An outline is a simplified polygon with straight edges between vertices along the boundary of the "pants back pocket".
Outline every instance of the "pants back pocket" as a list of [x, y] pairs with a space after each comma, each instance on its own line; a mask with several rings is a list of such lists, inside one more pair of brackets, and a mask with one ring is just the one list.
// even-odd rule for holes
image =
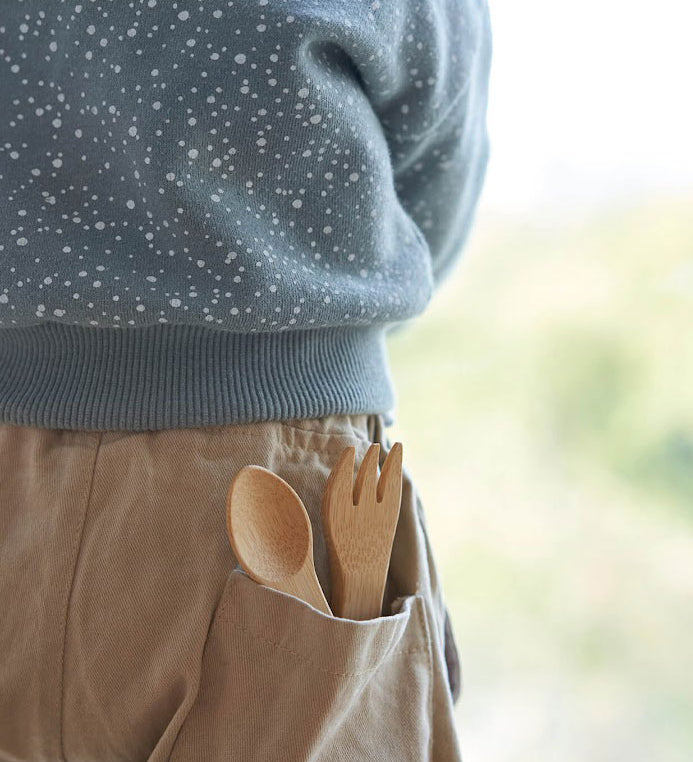
[[389, 604], [390, 615], [364, 621], [344, 619], [327, 615], [298, 598], [255, 582], [238, 567], [231, 572], [213, 620], [204, 653], [198, 697], [180, 731], [171, 759], [180, 762], [196, 759], [256, 762], [279, 759], [289, 762], [357, 760], [416, 762], [430, 758], [432, 681], [432, 653], [425, 601], [421, 593], [399, 596]]

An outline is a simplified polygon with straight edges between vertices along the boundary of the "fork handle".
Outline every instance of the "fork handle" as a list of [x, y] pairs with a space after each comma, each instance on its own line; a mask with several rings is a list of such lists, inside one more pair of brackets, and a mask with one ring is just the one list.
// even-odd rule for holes
[[382, 571], [367, 568], [354, 572], [344, 572], [337, 569], [332, 580], [332, 605], [335, 615], [344, 618], [361, 621], [376, 618], [381, 616], [383, 600], [387, 577], [388, 563]]

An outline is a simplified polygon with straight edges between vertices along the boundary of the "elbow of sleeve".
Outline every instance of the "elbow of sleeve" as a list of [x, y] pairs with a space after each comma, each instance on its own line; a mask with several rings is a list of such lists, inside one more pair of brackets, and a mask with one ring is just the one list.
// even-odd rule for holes
[[459, 46], [447, 45], [447, 61], [438, 64], [438, 74], [443, 75], [444, 90], [448, 95], [446, 106], [438, 109], [437, 119], [431, 124], [426, 102], [420, 105], [416, 115], [409, 110], [409, 126], [418, 125], [419, 129], [389, 133], [395, 188], [401, 206], [417, 225], [428, 245], [434, 290], [446, 279], [461, 256], [470, 231], [483, 187], [490, 153], [490, 143], [487, 128], [487, 110], [492, 46], [489, 13], [485, 2], [462, 2], [464, 8], [457, 20]]
[[450, 194], [444, 207], [438, 211], [437, 219], [428, 218], [426, 222], [430, 227], [423, 231], [429, 243], [434, 288], [437, 289], [449, 276], [462, 255], [474, 221], [485, 179], [489, 156], [489, 140], [485, 129], [481, 129], [474, 143], [474, 149], [468, 152], [461, 161], [459, 174], [450, 180]]
[[486, 100], [485, 96], [463, 104], [446, 118], [446, 123], [415, 147], [405, 168], [396, 175], [395, 187], [400, 204], [417, 225], [428, 245], [434, 288], [438, 287], [451, 271], [461, 255], [469, 234], [484, 184], [490, 153], [490, 146], [486, 123]]

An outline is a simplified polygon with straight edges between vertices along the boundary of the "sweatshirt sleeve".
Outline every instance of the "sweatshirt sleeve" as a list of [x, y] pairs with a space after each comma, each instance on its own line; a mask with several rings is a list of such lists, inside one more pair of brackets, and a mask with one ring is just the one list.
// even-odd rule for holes
[[390, 30], [391, 43], [388, 47], [389, 87], [374, 87], [368, 95], [384, 130], [391, 158], [396, 193], [402, 207], [417, 225], [428, 245], [434, 289], [438, 288], [453, 269], [461, 254], [468, 235], [483, 184], [489, 153], [486, 117], [492, 43], [488, 8], [485, 0], [406, 0], [400, 28]]

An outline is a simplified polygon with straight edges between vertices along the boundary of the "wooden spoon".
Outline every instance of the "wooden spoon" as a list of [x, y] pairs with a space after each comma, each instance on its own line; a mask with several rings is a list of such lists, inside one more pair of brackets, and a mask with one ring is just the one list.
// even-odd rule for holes
[[249, 576], [255, 581], [302, 599], [324, 613], [333, 615], [316, 575], [313, 558], [313, 536], [309, 517], [299, 496], [287, 482], [273, 472], [258, 465], [249, 465], [240, 469], [233, 478], [227, 494], [226, 521], [230, 544], [239, 562]]

